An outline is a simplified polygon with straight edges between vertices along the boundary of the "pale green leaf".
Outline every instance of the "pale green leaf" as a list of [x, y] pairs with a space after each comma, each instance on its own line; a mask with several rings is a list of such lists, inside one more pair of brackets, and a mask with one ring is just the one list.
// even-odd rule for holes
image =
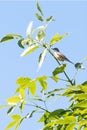
[[51, 46], [62, 39], [69, 34], [67, 33], [63, 35], [57, 34], [55, 34], [50, 41], [50, 46]]
[[1, 107], [0, 105], [0, 109], [6, 108], [10, 106], [8, 105], [2, 105]]
[[36, 4], [37, 8], [41, 14], [42, 16], [43, 14], [42, 10], [38, 2]]
[[45, 59], [47, 53], [47, 49], [44, 49], [42, 53], [41, 53], [39, 57], [39, 60], [38, 63], [39, 61], [38, 65], [38, 69], [40, 69]]
[[64, 72], [65, 68], [66, 68], [66, 64], [63, 64], [59, 66], [55, 68], [56, 69], [52, 72], [53, 74], [53, 76], [55, 76], [60, 73]]
[[37, 49], [38, 48], [40, 47], [37, 45], [33, 45], [29, 47], [21, 54], [21, 56], [25, 56], [31, 53]]
[[39, 32], [37, 34], [36, 39], [40, 42], [44, 40], [45, 36], [46, 36], [44, 31], [43, 30], [39, 30]]

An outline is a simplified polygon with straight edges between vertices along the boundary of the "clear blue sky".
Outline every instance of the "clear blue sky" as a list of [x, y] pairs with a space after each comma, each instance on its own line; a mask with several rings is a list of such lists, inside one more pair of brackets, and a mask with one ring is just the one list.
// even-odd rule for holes
[[[69, 59], [75, 63], [80, 61], [86, 56], [87, 56], [87, 25], [87, 1], [85, 0], [73, 0], [71, 1], [67, 0], [61, 1], [63, 0], [44, 0], [42, 1], [40, 0], [40, 4], [42, 8], [45, 15], [48, 16], [53, 15], [56, 21], [50, 24], [48, 28], [47, 35], [47, 40], [48, 40], [56, 33], [64, 34], [65, 33], [70, 32], [72, 33], [57, 44], [53, 47], [58, 47]], [[9, 97], [9, 96], [13, 96], [13, 92], [16, 88], [17, 87], [15, 84], [16, 79], [20, 76], [28, 76], [32, 78], [35, 78], [36, 76], [43, 75], [50, 75], [52, 71], [57, 65], [54, 59], [48, 54], [46, 58], [45, 62], [39, 72], [35, 71], [37, 70], [37, 62], [40, 51], [37, 51], [23, 58], [20, 57], [20, 53], [21, 54], [23, 50], [18, 47], [16, 41], [9, 41], [11, 42], [7, 42], [0, 45], [0, 105], [5, 104], [5, 99]], [[34, 21], [34, 27], [41, 25], [34, 16], [36, 9], [35, 5], [36, 1], [21, 1], [23, 0], [15, 1], [2, 1], [4, 0], [0, 1], [0, 38], [2, 38], [5, 34], [10, 33], [17, 33], [23, 35], [25, 38], [25, 35], [26, 29], [29, 23], [29, 21]], [[41, 124], [34, 122], [37, 121], [38, 115], [35, 115], [33, 119], [28, 119], [23, 122], [19, 129], [20, 130], [30, 129], [31, 130], [38, 130], [43, 127], [42, 126]], [[10, 120], [10, 118], [6, 116], [6, 110], [0, 110], [0, 130], [4, 130], [5, 127]], [[77, 76], [77, 83], [81, 83], [81, 82], [86, 80], [87, 74], [87, 70], [80, 70]], [[58, 103], [58, 105], [53, 104], [52, 110], [53, 109], [59, 108], [63, 107], [66, 109], [67, 105], [66, 101], [61, 99]], [[75, 70], [73, 66], [69, 63], [66, 71], [67, 71], [72, 78], [73, 75]], [[32, 108], [26, 108], [23, 114], [25, 113]], [[87, 62], [83, 65], [87, 68]], [[59, 84], [59, 86], [63, 87], [64, 86]], [[54, 87], [51, 84], [50, 87]], [[51, 104], [49, 104], [50, 108]]]

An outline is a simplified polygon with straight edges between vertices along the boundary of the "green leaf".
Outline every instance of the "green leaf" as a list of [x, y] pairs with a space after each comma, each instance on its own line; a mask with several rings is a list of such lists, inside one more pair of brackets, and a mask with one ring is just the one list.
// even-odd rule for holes
[[85, 120], [81, 120], [78, 124], [78, 130], [81, 130], [82, 125], [83, 126], [87, 126], [87, 119]]
[[5, 129], [5, 130], [9, 130], [13, 127], [15, 126], [16, 122], [17, 121], [12, 121], [14, 122], [9, 123]]
[[66, 64], [63, 64], [59, 66], [55, 68], [56, 69], [52, 72], [53, 74], [53, 76], [55, 76], [60, 73], [64, 72], [65, 68], [66, 68]]
[[33, 115], [36, 111], [37, 113], [37, 110], [33, 110], [33, 111], [29, 113], [24, 117], [27, 118], [32, 118]]
[[41, 14], [42, 16], [43, 14], [42, 10], [38, 2], [36, 4], [38, 10]]
[[22, 38], [22, 36], [18, 34], [8, 34], [4, 36], [0, 41], [0, 42], [4, 42], [10, 40]]
[[74, 100], [77, 99], [75, 100], [80, 100], [87, 99], [87, 94], [77, 94], [73, 96], [72, 99]]
[[23, 88], [20, 88], [19, 90], [20, 94], [20, 98], [23, 99], [24, 99], [25, 95], [25, 92]]
[[1, 107], [0, 105], [0, 109], [6, 108], [10, 106], [8, 105], [2, 105]]
[[8, 34], [5, 36], [12, 36], [16, 38], [21, 38], [23, 37], [19, 34]]
[[37, 49], [38, 48], [40, 47], [37, 45], [33, 45], [29, 47], [21, 54], [21, 56], [25, 56], [31, 53]]
[[47, 18], [46, 21], [48, 22], [52, 20], [53, 22], [53, 19], [54, 21], [53, 16], [51, 16]]
[[19, 86], [24, 88], [27, 87], [27, 86], [31, 80], [30, 78], [26, 77], [20, 77], [16, 80], [16, 84], [19, 85]]
[[55, 34], [50, 41], [50, 46], [51, 46], [57, 42], [62, 39], [69, 34], [67, 33], [63, 35]]
[[20, 39], [18, 42], [18, 46], [21, 48], [24, 48], [23, 44], [22, 46], [22, 41], [24, 41], [24, 39]]
[[39, 42], [44, 40], [45, 36], [46, 36], [44, 31], [42, 30], [38, 30], [40, 31], [36, 34], [38, 35], [36, 36]]
[[16, 106], [12, 106], [12, 108], [11, 106], [7, 112], [7, 114], [9, 114], [14, 111], [15, 107]]
[[36, 80], [46, 80], [47, 78], [47, 76], [39, 76], [41, 77], [37, 77]]
[[29, 90], [32, 95], [35, 96], [36, 92], [36, 81], [34, 80], [35, 81], [31, 81], [29, 84]]
[[45, 76], [39, 76], [41, 77], [37, 77], [36, 80], [39, 81], [40, 85], [42, 86], [43, 90], [46, 90], [47, 88], [47, 82], [45, 80], [48, 78]]
[[42, 80], [39, 80], [40, 85], [42, 86], [43, 90], [46, 90], [47, 88], [47, 82]]
[[48, 52], [47, 49], [44, 49], [42, 53], [40, 54], [38, 62], [39, 62], [38, 65], [38, 71], [40, 69], [43, 63], [47, 53]]
[[87, 99], [85, 100], [84, 100], [73, 105], [73, 107], [78, 107], [83, 108], [87, 108]]
[[40, 118], [38, 121], [39, 122], [45, 122], [45, 121], [48, 117], [50, 113], [49, 112], [45, 112]]
[[66, 130], [74, 130], [74, 129], [76, 125], [76, 123], [71, 123], [73, 124], [69, 124], [66, 128]]
[[9, 40], [13, 40], [15, 38], [12, 36], [6, 36], [2, 38], [0, 42], [5, 42]]
[[16, 105], [19, 101], [20, 103], [21, 98], [20, 100], [20, 97], [16, 96], [12, 96], [14, 97], [11, 97], [6, 100], [8, 103], [8, 104], [12, 105]]
[[50, 78], [51, 78], [57, 83], [59, 79], [58, 76], [58, 75], [54, 76], [50, 76]]
[[43, 21], [43, 19], [37, 12], [35, 15], [38, 20]]
[[15, 114], [10, 117], [15, 121], [17, 121], [22, 118], [21, 117], [19, 114]]
[[57, 109], [59, 110], [54, 110], [54, 111], [50, 113], [48, 118], [52, 120], [53, 119], [57, 119], [62, 116], [63, 116], [63, 113], [64, 115], [67, 111], [63, 109]]

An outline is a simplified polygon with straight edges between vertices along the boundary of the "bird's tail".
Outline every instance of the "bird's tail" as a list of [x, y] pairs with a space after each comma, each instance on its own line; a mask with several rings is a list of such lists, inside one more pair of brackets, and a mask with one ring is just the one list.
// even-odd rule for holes
[[66, 59], [66, 60], [74, 65], [76, 65], [74, 63], [67, 58]]

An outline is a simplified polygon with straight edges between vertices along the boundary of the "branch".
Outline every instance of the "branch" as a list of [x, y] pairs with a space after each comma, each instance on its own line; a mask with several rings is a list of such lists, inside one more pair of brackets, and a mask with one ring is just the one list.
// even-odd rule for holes
[[[49, 52], [51, 54], [58, 64], [58, 65], [62, 65], [60, 63], [56, 58], [50, 49], [45, 45], [43, 45], [44, 48], [48, 48], [47, 49]], [[73, 85], [72, 81], [69, 77], [65, 71], [63, 71], [63, 72], [67, 79], [70, 84]]]

